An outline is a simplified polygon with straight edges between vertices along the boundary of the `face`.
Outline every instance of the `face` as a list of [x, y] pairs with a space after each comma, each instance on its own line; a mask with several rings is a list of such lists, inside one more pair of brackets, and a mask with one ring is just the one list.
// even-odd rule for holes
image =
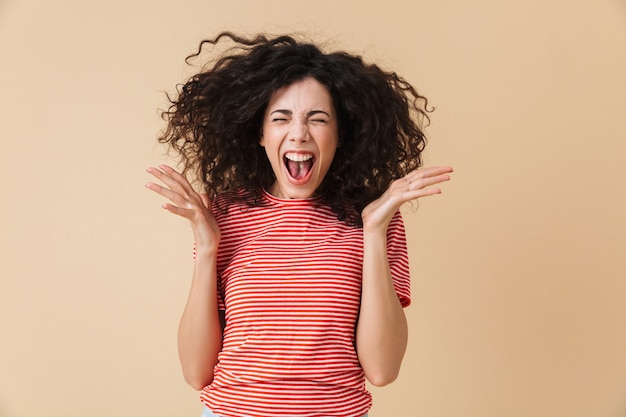
[[338, 142], [338, 132], [336, 116], [331, 96], [324, 86], [312, 78], [307, 78], [275, 91], [269, 101], [263, 123], [263, 128], [260, 144], [264, 147], [276, 178], [275, 182], [268, 191], [276, 197], [288, 199], [299, 199], [311, 197], [320, 185], [328, 171], [334, 157]]

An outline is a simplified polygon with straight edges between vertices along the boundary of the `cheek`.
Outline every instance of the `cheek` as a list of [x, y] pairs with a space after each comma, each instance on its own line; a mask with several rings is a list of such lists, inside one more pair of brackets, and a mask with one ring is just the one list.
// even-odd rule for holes
[[279, 145], [276, 141], [272, 141], [271, 138], [267, 138], [261, 142], [261, 146], [263, 146], [265, 153], [266, 157], [272, 166], [280, 166], [279, 149]]
[[259, 145], [267, 150], [268, 148], [272, 148], [273, 142], [271, 132], [270, 132], [264, 130], [263, 134], [260, 135], [259, 140]]
[[325, 153], [334, 155], [338, 146], [338, 140], [337, 136], [333, 135], [327, 135], [329, 136], [325, 137], [321, 145], [321, 146]]

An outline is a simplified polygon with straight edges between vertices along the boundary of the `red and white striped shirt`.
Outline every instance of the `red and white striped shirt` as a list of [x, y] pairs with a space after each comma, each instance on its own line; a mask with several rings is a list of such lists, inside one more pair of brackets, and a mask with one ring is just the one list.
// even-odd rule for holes
[[[217, 209], [214, 214], [222, 232], [217, 264], [219, 301], [220, 309], [225, 309], [226, 326], [224, 333], [223, 347], [214, 370], [214, 380], [201, 392], [201, 399], [215, 414], [225, 417], [265, 417], [269, 416], [296, 417], [330, 416], [353, 417], [365, 415], [371, 405], [371, 394], [366, 390], [364, 375], [356, 354], [354, 337], [360, 302], [363, 251], [362, 230], [338, 220], [330, 208], [314, 199], [280, 199], [264, 192], [265, 205], [258, 207], [229, 206], [227, 214]], [[388, 230], [388, 258], [396, 292], [403, 306], [410, 304], [410, 285], [408, 259], [403, 222], [399, 211], [392, 220]], [[224, 199], [217, 198], [216, 206], [227, 204]]]

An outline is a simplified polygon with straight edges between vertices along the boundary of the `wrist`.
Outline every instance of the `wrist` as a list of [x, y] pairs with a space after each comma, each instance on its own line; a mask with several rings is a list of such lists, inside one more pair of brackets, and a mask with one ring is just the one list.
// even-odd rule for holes
[[380, 251], [378, 250], [386, 251], [387, 243], [387, 237], [386, 232], [382, 232], [381, 230], [375, 230], [365, 231], [364, 229], [363, 235], [363, 239], [364, 251], [370, 253], [370, 251]]
[[386, 240], [387, 229], [387, 225], [364, 225], [363, 228], [363, 233], [364, 237], [371, 237], [376, 238], [385, 237]]
[[217, 249], [218, 249], [217, 245], [204, 244], [196, 242], [195, 241], [193, 250], [194, 258], [197, 261], [203, 259], [213, 259], [217, 257]]

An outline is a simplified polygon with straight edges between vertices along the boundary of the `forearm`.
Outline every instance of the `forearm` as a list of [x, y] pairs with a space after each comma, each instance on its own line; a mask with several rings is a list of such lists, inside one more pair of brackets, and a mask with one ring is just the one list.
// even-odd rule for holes
[[386, 246], [386, 234], [382, 233], [364, 234], [364, 250], [361, 307], [356, 334], [356, 340], [358, 356], [366, 377], [373, 385], [382, 386], [392, 382], [397, 378], [406, 348], [408, 336], [407, 321], [401, 304], [394, 288], [387, 257]]
[[200, 249], [196, 255], [196, 259], [191, 287], [186, 305], [180, 321], [178, 333], [178, 349], [184, 378], [193, 388], [200, 390], [211, 382], [213, 378], [213, 370], [222, 347], [222, 328], [219, 318], [217, 303], [217, 292], [216, 259], [214, 254], [203, 253]]

